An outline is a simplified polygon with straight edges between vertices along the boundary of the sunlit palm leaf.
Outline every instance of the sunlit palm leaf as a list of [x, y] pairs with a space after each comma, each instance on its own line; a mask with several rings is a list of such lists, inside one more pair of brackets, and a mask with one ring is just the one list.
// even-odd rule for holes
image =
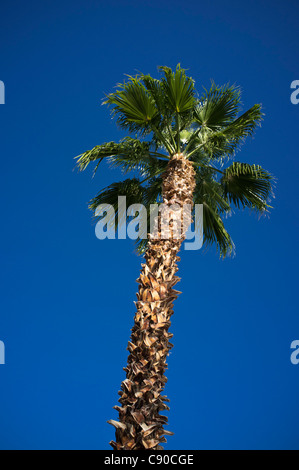
[[120, 151], [120, 144], [113, 142], [109, 142], [101, 145], [96, 146], [92, 149], [87, 151], [80, 155], [76, 157], [77, 161], [76, 165], [80, 171], [84, 171], [89, 164], [89, 163], [93, 162], [97, 160], [100, 162], [106, 157], [108, 157], [117, 153]]
[[184, 69], [181, 69], [180, 65], [178, 65], [174, 73], [170, 68], [166, 67], [158, 67], [164, 72], [165, 78], [162, 79], [162, 83], [163, 91], [168, 107], [172, 110], [173, 113], [184, 113], [194, 108], [196, 101], [195, 99], [194, 82], [191, 77], [187, 77]]
[[204, 126], [200, 129], [200, 133], [195, 131], [196, 139], [196, 145], [193, 137], [193, 149], [191, 148], [189, 153], [190, 155], [194, 153], [196, 148], [200, 149], [202, 153], [206, 153], [210, 158], [217, 159], [221, 159], [233, 156], [248, 136], [252, 136], [256, 128], [260, 125], [263, 114], [261, 110], [261, 105], [257, 104], [251, 108], [225, 127], [220, 130], [213, 131], [213, 130]]
[[116, 92], [109, 94], [104, 102], [105, 103], [112, 106], [113, 114], [117, 117], [117, 121], [121, 127], [133, 132], [137, 131], [142, 133], [149, 132], [153, 123], [157, 124], [159, 120], [159, 113], [154, 101], [138, 77], [129, 77], [128, 81], [122, 84], [119, 84]]
[[167, 114], [166, 102], [165, 97], [162, 86], [161, 81], [157, 79], [155, 79], [149, 75], [145, 75], [141, 74], [140, 79], [144, 84], [148, 93], [154, 101], [156, 107], [161, 115], [162, 116], [166, 116]]
[[202, 126], [206, 126], [211, 129], [225, 127], [235, 119], [240, 109], [240, 99], [241, 93], [239, 87], [226, 85], [221, 87], [216, 86], [213, 82], [210, 90], [205, 92], [201, 99], [201, 103], [196, 107], [194, 115], [197, 123]]
[[227, 126], [221, 131], [214, 134], [215, 141], [217, 141], [218, 136], [223, 138], [228, 141], [231, 141], [237, 144], [242, 141], [248, 136], [252, 136], [257, 127], [260, 125], [263, 115], [260, 104], [256, 104], [240, 116]]

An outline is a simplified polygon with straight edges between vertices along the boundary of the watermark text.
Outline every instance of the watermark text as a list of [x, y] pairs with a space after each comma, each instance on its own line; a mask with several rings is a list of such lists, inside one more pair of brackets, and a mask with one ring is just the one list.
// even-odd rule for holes
[[295, 349], [294, 350], [291, 354], [290, 359], [292, 364], [295, 365], [299, 364], [299, 340], [293, 340], [290, 346], [291, 349]]
[[143, 204], [133, 204], [126, 208], [126, 196], [119, 196], [116, 210], [111, 204], [100, 204], [96, 209], [95, 216], [99, 218], [95, 230], [96, 237], [101, 240], [108, 239], [116, 239], [116, 225], [117, 227], [117, 238], [122, 239], [129, 238], [133, 240], [150, 238], [148, 239], [154, 240], [159, 238], [165, 240], [172, 239], [174, 240], [185, 239], [184, 250], [199, 250], [203, 244], [203, 204], [195, 204], [193, 209], [189, 203], [182, 206], [178, 204], [150, 204], [149, 212]]
[[5, 364], [5, 347], [4, 342], [0, 340], [0, 365], [3, 364]]
[[299, 80], [293, 80], [290, 87], [291, 89], [295, 89], [296, 90], [292, 92], [290, 96], [291, 103], [295, 105], [299, 103]]
[[0, 104], [5, 104], [5, 87], [4, 82], [0, 80]]

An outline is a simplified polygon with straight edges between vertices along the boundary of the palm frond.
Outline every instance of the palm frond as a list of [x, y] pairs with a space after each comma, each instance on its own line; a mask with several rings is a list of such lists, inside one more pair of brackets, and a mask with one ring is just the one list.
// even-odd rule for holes
[[230, 213], [231, 211], [230, 205], [225, 195], [222, 187], [220, 183], [214, 179], [214, 173], [212, 169], [208, 168], [196, 168], [196, 182], [197, 184], [194, 193], [194, 204], [203, 204], [203, 225], [204, 245], [208, 246], [212, 244], [216, 244], [221, 256], [224, 257], [233, 253], [234, 249], [234, 245], [223, 224], [222, 216]]
[[127, 137], [118, 143], [114, 142], [109, 142], [95, 147], [91, 150], [85, 152], [77, 157], [77, 166], [81, 172], [85, 170], [89, 163], [99, 161], [94, 171], [94, 174], [104, 158], [108, 158], [109, 163], [115, 167], [121, 167], [125, 173], [135, 170], [139, 171], [141, 176], [157, 174], [158, 168], [161, 168], [161, 173], [167, 164], [167, 158], [161, 154], [151, 151], [151, 143], [134, 138]]
[[143, 203], [144, 189], [140, 182], [137, 178], [130, 178], [123, 181], [113, 183], [107, 187], [103, 189], [91, 200], [89, 204], [89, 208], [93, 211], [96, 218], [97, 218], [96, 211], [99, 205], [108, 204], [112, 206], [115, 212], [116, 220], [115, 228], [117, 228], [118, 224], [119, 204], [118, 206], [119, 199], [118, 201], [119, 196], [126, 196], [126, 203], [127, 207], [133, 204], [139, 203]]
[[96, 146], [90, 150], [87, 151], [75, 157], [77, 160], [76, 166], [80, 171], [84, 171], [89, 164], [97, 160], [99, 164], [105, 157], [108, 157], [118, 152], [121, 145], [114, 142], [109, 142], [101, 145]]
[[217, 211], [222, 214], [228, 214], [232, 211], [228, 200], [224, 192], [223, 187], [220, 182], [215, 179], [215, 170], [211, 167], [196, 167], [196, 188], [195, 193], [197, 198], [201, 198], [202, 202], [204, 201], [213, 206], [216, 207]]
[[169, 67], [160, 67], [158, 68], [164, 72], [164, 77], [161, 82], [162, 82], [163, 93], [167, 104], [172, 113], [185, 113], [191, 109], [193, 109], [196, 103], [195, 97], [194, 82], [191, 77], [186, 76], [185, 70], [180, 67], [180, 64], [178, 64], [174, 73]]
[[169, 107], [167, 103], [167, 99], [163, 88], [161, 80], [155, 79], [148, 75], [140, 75], [140, 78], [144, 84], [149, 94], [153, 99], [160, 114], [159, 129], [160, 133], [154, 133], [153, 140], [157, 147], [165, 145], [166, 141], [170, 147], [174, 148], [176, 146], [174, 136], [172, 125], [173, 121], [173, 111]]
[[273, 194], [274, 177], [259, 165], [252, 165], [238, 162], [234, 162], [231, 166], [224, 170], [224, 174], [221, 179], [221, 183], [225, 196], [238, 208], [247, 207], [262, 212], [266, 211], [270, 206], [268, 204], [270, 198]]
[[161, 81], [152, 77], [149, 75], [140, 74], [139, 78], [144, 84], [148, 93], [154, 101], [157, 108], [161, 116], [165, 117], [170, 114], [166, 106], [165, 97], [162, 86]]
[[239, 87], [229, 85], [229, 84], [219, 87], [213, 82], [209, 91], [206, 90], [200, 100], [200, 104], [195, 109], [194, 114], [195, 122], [201, 126], [205, 126], [211, 129], [218, 129], [227, 126], [235, 119], [239, 112], [240, 108], [241, 91]]
[[239, 143], [239, 141], [243, 140], [247, 137], [253, 135], [257, 127], [260, 126], [263, 116], [260, 104], [256, 104], [253, 106], [240, 116], [228, 125], [222, 132], [227, 139], [231, 139]]
[[163, 155], [150, 150], [151, 146], [151, 142], [142, 142], [137, 139], [134, 139], [130, 137], [126, 137], [120, 144], [120, 152], [110, 156], [109, 161], [113, 167], [119, 167], [126, 173], [135, 170], [139, 172], [140, 176], [150, 176], [161, 173], [165, 169], [168, 160], [167, 158], [163, 159]]
[[150, 132], [153, 124], [158, 124], [160, 116], [154, 100], [149, 94], [141, 80], [140, 77], [129, 77], [128, 81], [118, 85], [116, 92], [108, 94], [104, 103], [112, 106], [112, 113], [117, 119], [118, 124], [123, 128], [127, 129], [131, 132], [138, 132], [143, 135]]
[[198, 150], [208, 155], [212, 159], [220, 159], [232, 157], [236, 152], [248, 136], [252, 136], [256, 128], [260, 125], [263, 115], [260, 104], [256, 104], [232, 122], [222, 129], [214, 131], [209, 128], [205, 127], [200, 128], [195, 134], [197, 137], [196, 143], [189, 152], [189, 157]]
[[234, 254], [234, 244], [230, 236], [226, 230], [223, 221], [215, 209], [208, 204], [209, 203], [203, 202], [203, 222], [204, 244], [207, 246], [214, 244], [216, 245], [219, 251], [221, 257], [230, 256]]
[[141, 204], [145, 207], [147, 215], [147, 224], [145, 232], [140, 231], [139, 236], [136, 240], [135, 244], [137, 253], [142, 254], [146, 250], [148, 243], [148, 239], [147, 235], [150, 229], [150, 222], [152, 210], [151, 205], [155, 204], [161, 200], [162, 186], [162, 177], [155, 177], [150, 180], [147, 186], [142, 186], [142, 182], [136, 178], [132, 178], [119, 182], [113, 183], [99, 192], [97, 196], [90, 201], [89, 208], [93, 211], [96, 221], [99, 217], [97, 215], [97, 208], [101, 205], [105, 205], [109, 204], [113, 207], [115, 216], [111, 221], [117, 230], [119, 223], [126, 224], [129, 220], [127, 213], [123, 214], [121, 213], [119, 205], [119, 196], [126, 196], [126, 211], [132, 204]]

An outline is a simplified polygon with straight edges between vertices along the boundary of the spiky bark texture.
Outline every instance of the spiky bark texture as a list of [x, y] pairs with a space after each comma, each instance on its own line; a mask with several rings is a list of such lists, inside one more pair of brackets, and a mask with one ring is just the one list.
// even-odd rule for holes
[[[126, 370], [126, 379], [122, 382], [119, 401], [122, 406], [115, 406], [119, 413], [119, 421], [112, 420], [107, 421], [116, 428], [116, 441], [109, 442], [115, 450], [163, 449], [161, 443], [166, 442], [165, 435], [174, 434], [162, 428], [167, 422], [167, 416], [160, 415], [160, 411], [169, 409], [165, 402], [170, 401], [162, 393], [167, 380], [164, 374], [167, 367], [166, 358], [173, 345], [169, 341], [172, 336], [168, 331], [173, 310], [173, 302], [179, 294], [173, 287], [180, 280], [176, 275], [179, 258], [177, 254], [185, 237], [185, 233], [191, 221], [186, 213], [183, 228], [178, 238], [176, 227], [179, 221], [176, 211], [171, 211], [170, 223], [171, 231], [170, 238], [162, 240], [161, 229], [161, 221], [164, 213], [157, 218], [155, 230], [150, 237], [149, 244], [138, 282], [139, 286], [136, 305], [137, 309], [131, 336], [128, 346], [129, 354]], [[186, 204], [193, 205], [193, 192], [195, 187], [194, 170], [192, 165], [181, 153], [172, 157], [163, 176], [163, 188], [162, 193], [165, 206], [176, 204], [181, 208]]]

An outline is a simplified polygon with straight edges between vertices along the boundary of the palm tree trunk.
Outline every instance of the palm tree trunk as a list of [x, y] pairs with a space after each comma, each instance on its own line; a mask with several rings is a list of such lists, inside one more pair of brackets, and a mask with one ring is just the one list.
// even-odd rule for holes
[[[131, 336], [128, 346], [129, 354], [126, 370], [126, 379], [122, 382], [119, 401], [122, 406], [115, 406], [119, 413], [119, 421], [112, 420], [107, 421], [116, 428], [116, 441], [109, 442], [115, 450], [163, 449], [160, 444], [166, 441], [164, 435], [174, 434], [162, 428], [167, 422], [167, 416], [160, 415], [160, 411], [169, 409], [165, 402], [170, 401], [162, 393], [167, 380], [164, 373], [167, 368], [166, 359], [172, 346], [170, 339], [173, 335], [167, 331], [171, 323], [170, 319], [173, 312], [173, 302], [179, 294], [173, 287], [180, 280], [176, 275], [179, 249], [185, 237], [185, 233], [191, 220], [185, 217], [184, 226], [179, 238], [174, 235], [178, 219], [173, 211], [170, 219], [171, 235], [169, 239], [162, 239], [161, 232], [161, 215], [157, 217], [156, 225], [157, 233], [155, 238], [150, 236], [149, 244], [138, 282], [139, 286], [136, 305], [137, 309]], [[194, 170], [191, 162], [186, 160], [183, 154], [177, 154], [172, 157], [163, 176], [163, 187], [162, 194], [165, 207], [177, 203], [182, 209], [185, 204], [193, 205], [193, 192], [195, 187]]]

